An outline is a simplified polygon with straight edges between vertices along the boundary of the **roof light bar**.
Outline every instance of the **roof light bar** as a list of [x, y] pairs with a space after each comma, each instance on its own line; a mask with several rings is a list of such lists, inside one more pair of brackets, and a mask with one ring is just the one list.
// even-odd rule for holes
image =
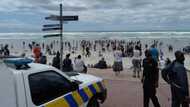
[[33, 60], [28, 58], [13, 58], [9, 59], [5, 59], [4, 62], [5, 63], [9, 64], [22, 65], [26, 65], [33, 62]]

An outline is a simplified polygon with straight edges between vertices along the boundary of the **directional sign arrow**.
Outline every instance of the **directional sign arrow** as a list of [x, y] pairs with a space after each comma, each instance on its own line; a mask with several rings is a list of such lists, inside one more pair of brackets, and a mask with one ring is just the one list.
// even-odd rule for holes
[[50, 15], [49, 17], [45, 17], [46, 20], [61, 21], [59, 20], [68, 21], [78, 21], [79, 20], [78, 16], [63, 16], [61, 17], [57, 15]]
[[59, 17], [61, 16], [53, 15], [48, 16], [50, 17], [45, 17], [46, 20], [55, 20], [55, 21], [59, 20]]
[[78, 19], [78, 16], [63, 16], [62, 19], [64, 21], [78, 21], [79, 17]]
[[42, 31], [49, 31], [56, 30], [60, 30], [62, 28], [57, 27], [59, 28], [43, 28]]
[[61, 25], [59, 24], [50, 24], [46, 25], [43, 25], [43, 27], [59, 27]]
[[54, 37], [59, 37], [61, 35], [59, 34], [48, 34], [50, 35], [46, 35], [42, 36], [45, 38]]

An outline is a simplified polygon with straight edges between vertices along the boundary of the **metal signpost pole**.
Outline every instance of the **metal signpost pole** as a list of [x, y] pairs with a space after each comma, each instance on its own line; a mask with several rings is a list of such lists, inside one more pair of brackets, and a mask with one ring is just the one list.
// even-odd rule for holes
[[52, 34], [44, 35], [44, 38], [52, 37], [56, 37], [60, 36], [60, 70], [64, 71], [63, 70], [63, 23], [68, 23], [68, 21], [78, 21], [78, 16], [63, 16], [63, 7], [61, 3], [60, 6], [60, 14], [58, 15], [51, 15], [47, 17], [45, 17], [46, 20], [57, 21], [59, 21], [59, 24], [51, 24], [43, 25], [43, 27], [42, 31], [51, 31], [60, 30], [60, 33], [58, 34]]
[[63, 15], [62, 14], [62, 4], [60, 4], [60, 68], [62, 72], [63, 70], [63, 20], [61, 19]]

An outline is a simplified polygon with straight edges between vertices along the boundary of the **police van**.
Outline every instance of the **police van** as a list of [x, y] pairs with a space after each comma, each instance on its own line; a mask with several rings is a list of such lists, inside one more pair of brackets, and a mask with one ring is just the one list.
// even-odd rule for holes
[[104, 102], [106, 98], [106, 89], [103, 78], [96, 77], [92, 75], [76, 73], [65, 74], [65, 73], [53, 67], [46, 65], [39, 64], [33, 63], [31, 59], [23, 58], [1, 58], [0, 61], [0, 107], [100, 107], [100, 103]]

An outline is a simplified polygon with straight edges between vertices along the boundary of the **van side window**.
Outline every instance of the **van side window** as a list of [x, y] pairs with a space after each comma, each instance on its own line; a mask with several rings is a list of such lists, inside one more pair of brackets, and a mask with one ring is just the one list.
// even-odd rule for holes
[[38, 106], [39, 105], [46, 103], [63, 95], [69, 92], [71, 92], [71, 85], [70, 81], [66, 79], [66, 78], [54, 71], [46, 71], [44, 72], [38, 73], [29, 75], [29, 82], [31, 94], [33, 103]]

